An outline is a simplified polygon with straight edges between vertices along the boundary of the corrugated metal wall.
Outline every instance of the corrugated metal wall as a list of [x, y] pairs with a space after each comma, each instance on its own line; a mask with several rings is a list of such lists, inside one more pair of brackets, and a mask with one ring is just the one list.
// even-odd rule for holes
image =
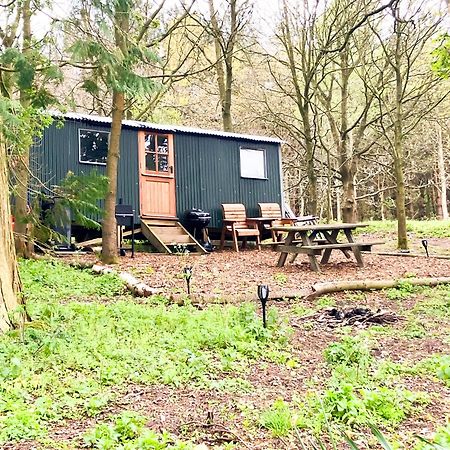
[[[211, 227], [221, 227], [222, 214], [221, 209], [221, 203], [243, 203], [247, 208], [247, 216], [256, 218], [259, 214], [257, 202], [274, 202], [281, 203], [281, 186], [280, 175], [279, 146], [275, 144], [235, 139], [184, 134], [179, 133], [174, 136], [177, 201], [177, 214], [182, 219], [185, 211], [194, 207], [210, 212], [212, 216]], [[267, 180], [241, 178], [240, 173], [240, 147], [251, 149], [266, 149]]]
[[[281, 202], [281, 190], [279, 148], [278, 144], [215, 136], [208, 136], [178, 132], [174, 136], [177, 215], [183, 221], [184, 212], [194, 207], [200, 208], [212, 214], [211, 227], [221, 227], [221, 203], [243, 203], [247, 208], [248, 217], [258, 217], [258, 202]], [[78, 132], [79, 128], [103, 131], [110, 131], [109, 125], [82, 121], [66, 120], [61, 128], [54, 125], [46, 129], [41, 143], [35, 146], [33, 153], [33, 164], [40, 179], [49, 187], [60, 182], [70, 170], [77, 174], [87, 173], [97, 167], [98, 173], [104, 173], [105, 166], [79, 163], [79, 153]], [[139, 177], [138, 154], [138, 129], [123, 128], [121, 139], [121, 155], [119, 164], [118, 199], [123, 198], [123, 203], [132, 205], [136, 212], [136, 224], [139, 218]], [[240, 147], [252, 149], [266, 149], [267, 180], [241, 178], [240, 173]]]
[[[36, 168], [35, 172], [43, 183], [50, 187], [60, 182], [66, 175], [69, 170], [76, 174], [87, 173], [96, 168], [98, 173], [105, 174], [105, 165], [84, 164], [79, 162], [79, 153], [78, 132], [79, 128], [109, 132], [111, 127], [98, 124], [67, 120], [61, 129], [54, 125], [45, 130], [43, 140], [35, 146], [32, 153], [33, 161], [32, 165]], [[137, 140], [137, 130], [123, 128], [121, 138], [121, 154], [119, 165], [118, 199], [122, 198], [124, 204], [132, 204], [136, 212], [136, 221], [138, 221], [139, 207], [139, 190]]]

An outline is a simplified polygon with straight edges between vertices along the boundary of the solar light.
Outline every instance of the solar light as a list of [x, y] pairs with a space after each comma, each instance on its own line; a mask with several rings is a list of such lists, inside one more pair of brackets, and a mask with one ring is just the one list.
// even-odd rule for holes
[[266, 306], [269, 295], [269, 287], [266, 285], [258, 285], [258, 289], [257, 292], [260, 302], [261, 300], [263, 319], [263, 327], [265, 328], [267, 327], [266, 320]]
[[189, 296], [190, 294], [190, 282], [193, 272], [193, 267], [191, 266], [186, 266], [184, 269], [184, 276], [186, 280], [187, 286], [187, 292]]
[[424, 238], [421, 242], [426, 252], [427, 257], [429, 257], [428, 246], [428, 241], [425, 239]]

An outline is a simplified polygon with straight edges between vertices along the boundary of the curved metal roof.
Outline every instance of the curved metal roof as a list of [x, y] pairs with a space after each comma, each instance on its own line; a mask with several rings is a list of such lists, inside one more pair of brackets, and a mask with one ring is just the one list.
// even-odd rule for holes
[[[283, 141], [277, 138], [263, 136], [225, 132], [223, 131], [204, 129], [192, 127], [187, 127], [176, 125], [168, 125], [151, 123], [142, 121], [130, 120], [123, 120], [122, 124], [124, 127], [148, 130], [160, 131], [170, 133], [183, 133], [222, 137], [227, 138], [239, 139], [281, 144]], [[94, 123], [111, 124], [112, 119], [109, 117], [70, 112], [72, 113], [63, 113], [52, 111], [49, 113], [55, 117], [61, 117], [67, 119]]]

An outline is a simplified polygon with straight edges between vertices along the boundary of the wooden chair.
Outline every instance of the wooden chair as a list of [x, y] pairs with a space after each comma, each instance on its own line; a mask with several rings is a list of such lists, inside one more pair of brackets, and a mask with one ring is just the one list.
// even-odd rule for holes
[[243, 238], [242, 248], [246, 248], [247, 238], [250, 236], [255, 236], [258, 249], [259, 251], [261, 249], [260, 240], [260, 233], [256, 222], [247, 221], [245, 206], [242, 204], [222, 204], [223, 219], [223, 223], [220, 248], [223, 249], [226, 235], [230, 233], [233, 241], [233, 247], [236, 252], [239, 252], [238, 243], [238, 238]]
[[[268, 229], [275, 226], [310, 224], [309, 225], [317, 223], [317, 217], [310, 215], [306, 216], [290, 217], [283, 217], [280, 205], [277, 203], [258, 203], [260, 214], [261, 217], [265, 218], [272, 219], [269, 223], [264, 225]], [[278, 231], [270, 230], [272, 237], [273, 242], [278, 242], [282, 240], [283, 232]]]

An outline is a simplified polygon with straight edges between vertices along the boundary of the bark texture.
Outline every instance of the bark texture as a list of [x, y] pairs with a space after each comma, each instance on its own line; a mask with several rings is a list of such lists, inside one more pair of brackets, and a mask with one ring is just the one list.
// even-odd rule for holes
[[120, 154], [120, 140], [123, 116], [125, 108], [125, 102], [124, 93], [113, 91], [113, 106], [111, 130], [107, 161], [106, 172], [108, 179], [108, 188], [105, 200], [105, 213], [102, 228], [102, 261], [107, 264], [114, 264], [118, 262], [117, 233], [117, 228], [115, 216], [115, 210], [117, 190], [118, 165]]
[[396, 212], [398, 224], [397, 230], [398, 232], [398, 249], [408, 249], [408, 244], [406, 222], [406, 198], [404, 172], [403, 126], [403, 97], [404, 83], [402, 71], [401, 50], [401, 32], [397, 24], [397, 36], [395, 58], [395, 64], [394, 68], [396, 85], [395, 90], [396, 100], [393, 126], [394, 130], [393, 157], [394, 161], [394, 172], [396, 183], [397, 192], [396, 197]]
[[338, 292], [358, 290], [376, 290], [399, 287], [403, 284], [408, 284], [416, 286], [436, 286], [442, 284], [450, 284], [450, 277], [439, 277], [437, 278], [416, 278], [373, 280], [355, 280], [321, 283], [312, 286], [312, 292], [306, 296], [307, 299], [311, 299], [326, 294]]
[[[28, 207], [28, 191], [30, 175], [29, 167], [30, 155], [29, 149], [25, 149], [21, 154], [16, 156], [15, 172], [14, 174], [16, 182], [15, 191], [16, 191], [14, 212], [15, 220], [15, 245], [17, 256], [28, 258], [32, 256], [33, 250], [33, 245], [31, 241], [31, 225], [28, 218], [29, 214]], [[23, 27], [23, 36], [22, 53], [25, 55], [30, 51], [32, 42], [31, 21], [31, 9], [30, 0], [24, 0], [21, 11]], [[29, 106], [30, 102], [28, 93], [23, 88], [20, 92], [20, 99], [21, 105], [25, 108]]]
[[151, 287], [144, 283], [139, 281], [132, 275], [130, 273], [124, 272], [117, 273], [117, 272], [109, 267], [107, 267], [96, 264], [92, 266], [92, 272], [99, 274], [116, 274], [125, 284], [128, 290], [138, 297], [146, 297], [160, 293], [160, 290]]
[[[108, 187], [105, 202], [105, 214], [102, 229], [102, 262], [109, 264], [114, 264], [118, 262], [117, 227], [115, 216], [115, 209], [117, 193], [118, 166], [120, 154], [120, 140], [125, 108], [125, 92], [118, 86], [114, 86], [113, 90], [112, 119], [110, 139], [108, 150], [106, 170], [106, 175], [108, 178]], [[130, 28], [130, 11], [125, 7], [122, 11], [117, 4], [117, 9], [115, 13], [114, 20], [115, 29], [114, 33], [116, 45], [124, 58], [128, 55], [128, 35]], [[126, 80], [121, 80], [124, 84]]]
[[447, 184], [445, 167], [444, 152], [443, 140], [442, 135], [442, 128], [440, 124], [437, 124], [437, 153], [439, 177], [440, 191], [439, 202], [438, 209], [440, 217], [445, 220], [449, 218], [449, 214], [447, 202]]
[[22, 326], [26, 316], [24, 311], [19, 309], [23, 303], [23, 299], [21, 295], [21, 283], [18, 271], [16, 255], [14, 247], [11, 223], [11, 215], [9, 197], [6, 155], [6, 146], [0, 134], [0, 332], [4, 332], [13, 328]]

